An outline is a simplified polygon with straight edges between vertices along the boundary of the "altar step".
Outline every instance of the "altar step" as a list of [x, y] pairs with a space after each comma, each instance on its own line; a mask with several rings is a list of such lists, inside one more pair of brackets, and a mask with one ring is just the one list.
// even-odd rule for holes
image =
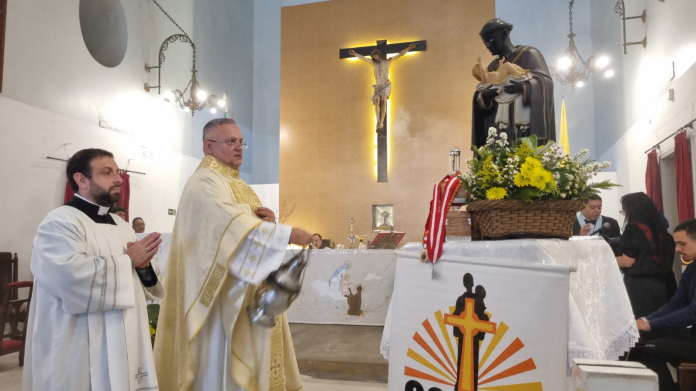
[[388, 376], [388, 363], [379, 352], [383, 327], [377, 326], [320, 325], [291, 323], [290, 327], [300, 373], [314, 378], [336, 380], [347, 380], [361, 382], [373, 382], [386, 383]]

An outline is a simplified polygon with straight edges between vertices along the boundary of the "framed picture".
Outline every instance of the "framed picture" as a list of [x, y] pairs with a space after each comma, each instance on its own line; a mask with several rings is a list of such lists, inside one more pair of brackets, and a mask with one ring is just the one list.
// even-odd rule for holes
[[372, 228], [373, 232], [379, 232], [392, 231], [394, 228], [394, 217], [393, 215], [394, 211], [393, 204], [382, 204], [380, 205], [372, 205]]

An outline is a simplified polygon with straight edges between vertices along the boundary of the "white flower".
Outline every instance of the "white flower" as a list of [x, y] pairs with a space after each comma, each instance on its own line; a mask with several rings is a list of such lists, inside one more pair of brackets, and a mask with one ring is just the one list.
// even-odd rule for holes
[[561, 198], [566, 198], [566, 193], [562, 193], [560, 194]]

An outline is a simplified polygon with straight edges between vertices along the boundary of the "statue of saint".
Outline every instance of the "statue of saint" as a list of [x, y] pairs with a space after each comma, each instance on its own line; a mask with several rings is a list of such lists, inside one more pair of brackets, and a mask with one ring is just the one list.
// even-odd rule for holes
[[485, 145], [489, 127], [496, 127], [501, 132], [506, 132], [510, 140], [536, 135], [540, 142], [556, 139], [553, 91], [553, 81], [543, 56], [537, 49], [530, 46], [514, 46], [510, 40], [511, 24], [496, 18], [486, 23], [480, 33], [482, 40], [489, 51], [497, 57], [484, 71], [482, 63], [474, 67], [474, 76], [481, 81], [473, 98], [472, 133], [472, 145], [479, 147]]
[[384, 134], [383, 130], [386, 113], [386, 105], [391, 93], [391, 83], [389, 79], [389, 70], [392, 63], [397, 59], [403, 56], [418, 45], [412, 42], [407, 48], [391, 58], [387, 58], [379, 49], [374, 49], [369, 59], [357, 53], [353, 49], [349, 50], [349, 54], [369, 63], [373, 66], [375, 82], [373, 86], [374, 90], [372, 97], [372, 102], [375, 107], [375, 114], [377, 122], [377, 131], [380, 135]]

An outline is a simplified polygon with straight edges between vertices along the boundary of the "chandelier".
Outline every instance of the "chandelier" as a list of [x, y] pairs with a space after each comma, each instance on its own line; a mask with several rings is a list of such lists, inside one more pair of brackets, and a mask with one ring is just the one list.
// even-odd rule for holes
[[573, 28], [573, 7], [576, 0], [570, 0], [569, 5], [569, 34], [567, 35], [569, 39], [569, 44], [564, 53], [557, 63], [557, 69], [549, 67], [552, 77], [560, 82], [562, 86], [570, 85], [573, 90], [576, 88], [582, 88], [592, 72], [603, 71], [605, 77], [610, 78], [614, 76], [614, 71], [606, 68], [609, 64], [609, 58], [605, 55], [598, 58], [592, 56], [584, 60], [577, 47], [574, 40], [575, 36]]
[[[174, 34], [165, 39], [160, 48], [158, 66], [151, 66], [145, 63], [145, 69], [148, 73], [153, 69], [158, 69], [158, 85], [154, 86], [145, 83], [144, 88], [148, 93], [151, 89], [157, 89], [159, 95], [161, 91], [161, 68], [166, 59], [164, 53], [168, 48], [169, 44], [179, 42], [190, 44], [193, 52], [192, 75], [187, 85], [183, 91], [177, 89], [166, 91], [164, 95], [165, 101], [170, 102], [175, 100], [184, 111], [190, 112], [193, 117], [196, 111], [200, 111], [210, 107], [210, 112], [214, 114], [217, 113], [217, 108], [226, 108], [226, 95], [219, 97], [215, 95], [210, 95], [202, 89], [197, 79], [196, 60], [196, 47], [194, 43], [187, 34], [159, 4], [156, 0], [152, 0], [162, 12], [181, 32], [181, 34]], [[190, 96], [186, 97], [187, 91]]]

